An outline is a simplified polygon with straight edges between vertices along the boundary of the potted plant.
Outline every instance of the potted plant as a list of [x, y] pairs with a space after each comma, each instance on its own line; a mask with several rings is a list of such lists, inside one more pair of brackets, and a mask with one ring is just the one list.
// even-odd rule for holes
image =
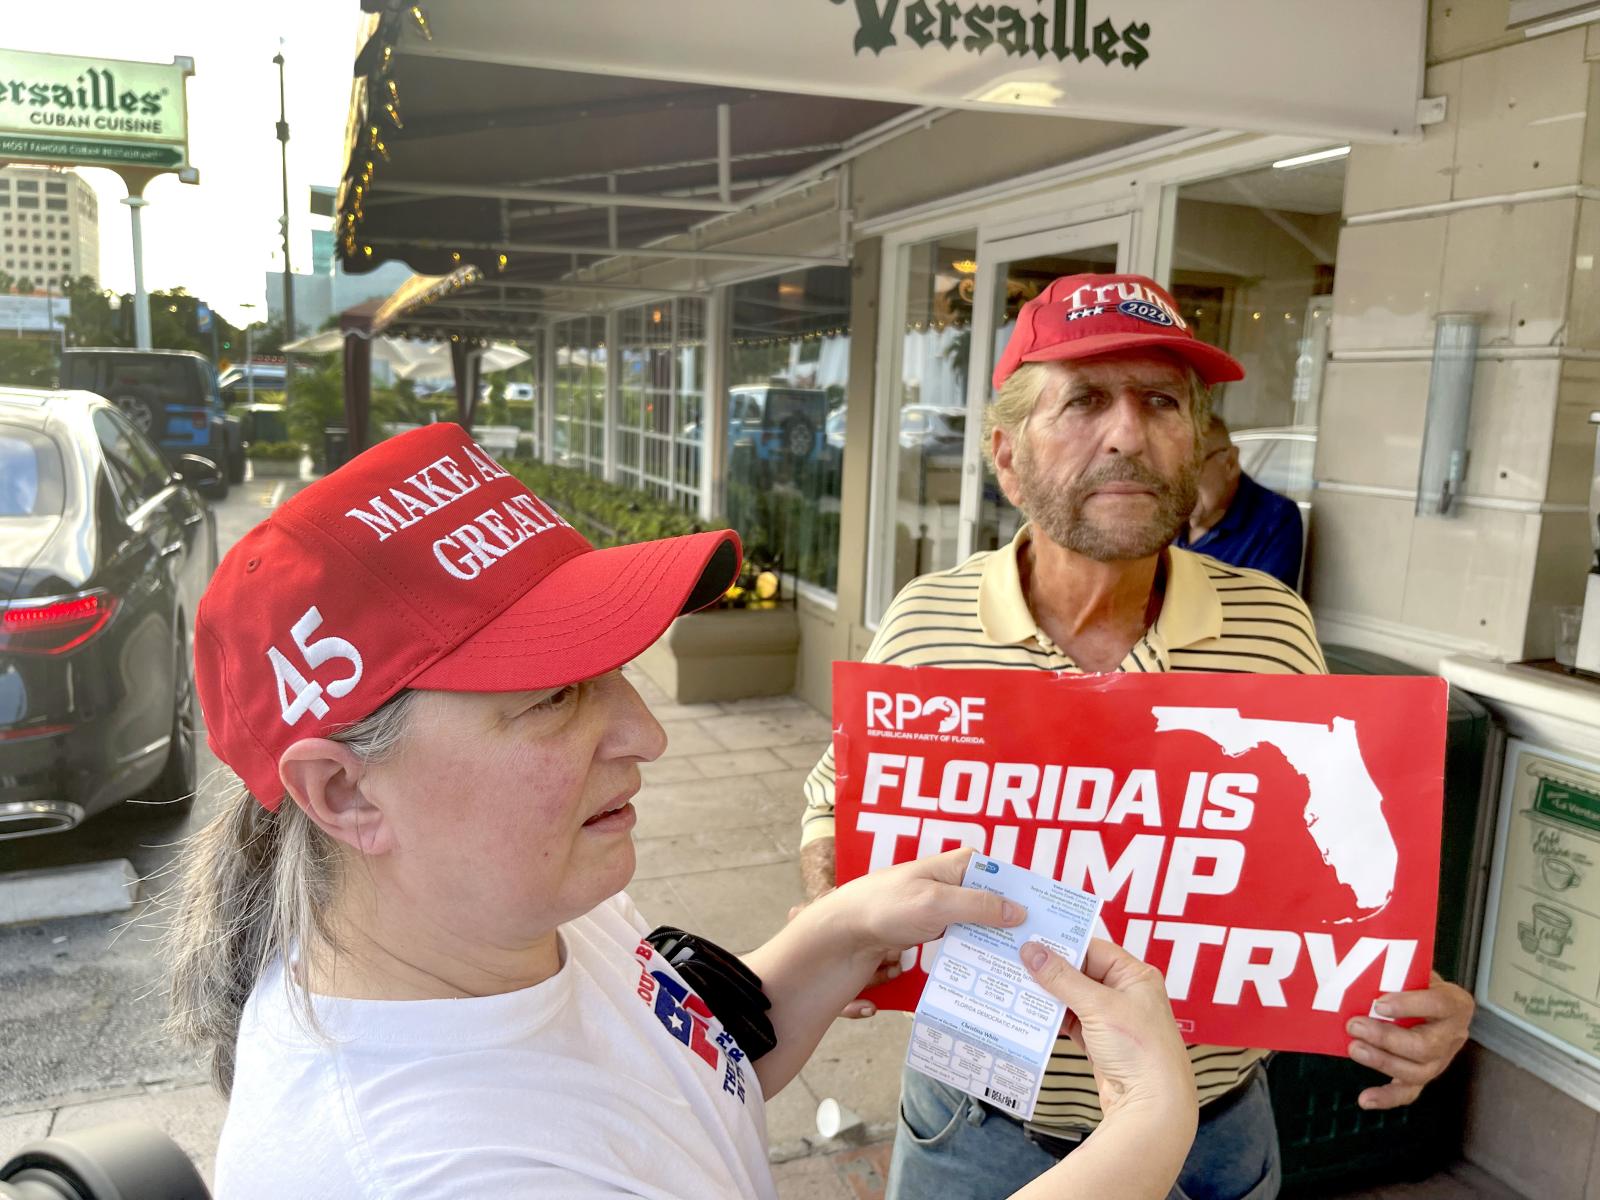
[[663, 636], [640, 656], [636, 665], [679, 705], [785, 695], [794, 690], [800, 625], [792, 597], [783, 596], [782, 577], [776, 563], [747, 559], [736, 582], [714, 607], [678, 618]]
[[[794, 689], [800, 627], [793, 597], [784, 595], [780, 563], [752, 554], [742, 566], [740, 576], [714, 608], [679, 618], [635, 664], [676, 703], [687, 704], [789, 694]], [[714, 527], [647, 493], [598, 480], [581, 471], [535, 463], [502, 464], [550, 504], [598, 547], [683, 535]]]
[[248, 457], [255, 478], [281, 477], [299, 478], [304, 451], [300, 443], [286, 442], [255, 442], [248, 447]]

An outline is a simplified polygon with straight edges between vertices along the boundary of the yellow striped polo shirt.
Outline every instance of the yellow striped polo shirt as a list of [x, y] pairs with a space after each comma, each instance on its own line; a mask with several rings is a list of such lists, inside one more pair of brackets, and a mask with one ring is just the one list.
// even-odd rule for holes
[[[1297, 594], [1266, 573], [1226, 565], [1206, 556], [1170, 547], [1167, 553], [1166, 589], [1159, 616], [1119, 665], [1119, 671], [1320, 674], [1327, 670], [1308, 609]], [[1082, 672], [1036, 624], [1022, 589], [1017, 557], [1029, 534], [1025, 525], [1009, 546], [977, 554], [952, 569], [915, 578], [903, 588], [888, 609], [864, 660], [872, 663], [963, 668], [1008, 668]], [[1069, 1038], [1059, 1038], [1032, 1123], [1047, 1129], [1085, 1129], [1102, 1118], [1091, 1069]], [[1265, 1051], [1196, 1045], [1189, 1048], [1202, 1105], [1243, 1083]], [[830, 746], [807, 778], [801, 844], [834, 834], [834, 761]]]

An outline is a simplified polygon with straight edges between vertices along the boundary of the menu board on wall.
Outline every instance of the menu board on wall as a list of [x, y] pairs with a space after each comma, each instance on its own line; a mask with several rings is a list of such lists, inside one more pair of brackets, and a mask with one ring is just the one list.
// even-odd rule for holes
[[1600, 765], [1514, 739], [1508, 744], [1478, 990], [1480, 1003], [1524, 1029], [1600, 1067]]

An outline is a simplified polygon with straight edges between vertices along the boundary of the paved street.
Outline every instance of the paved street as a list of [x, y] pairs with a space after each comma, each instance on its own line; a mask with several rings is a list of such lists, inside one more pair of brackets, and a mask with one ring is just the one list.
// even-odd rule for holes
[[[35, 1137], [133, 1117], [170, 1132], [208, 1174], [225, 1109], [192, 1056], [162, 1040], [153, 923], [148, 901], [135, 913], [0, 927], [0, 1062], [0, 1155]], [[638, 871], [629, 892], [650, 920], [693, 929], [737, 951], [753, 948], [781, 924], [800, 895], [796, 863], [801, 781], [830, 735], [826, 718], [794, 698], [689, 706], [677, 706], [635, 672], [633, 680], [670, 736], [666, 756], [646, 768], [637, 829]], [[770, 1142], [783, 1200], [875, 1200], [882, 1195], [909, 1019], [902, 1014], [881, 1014], [869, 1021], [837, 1023], [799, 1078], [767, 1105]], [[190, 814], [176, 818], [134, 807], [106, 815], [67, 835], [0, 844], [0, 872], [128, 856], [145, 879], [146, 898], [159, 898], [177, 840], [206, 820], [231, 778], [202, 750], [205, 784]], [[1351, 1195], [1348, 1200], [1518, 1200], [1517, 1195], [1467, 1165], [1426, 1183]], [[219, 537], [224, 550], [296, 485], [245, 484], [218, 508]], [[824, 1143], [815, 1132], [816, 1107], [823, 1097], [833, 1097], [862, 1117], [862, 1125], [848, 1139]]]
[[[159, 1037], [160, 1000], [151, 992], [158, 978], [152, 960], [153, 931], [143, 907], [133, 913], [0, 927], [0, 994], [7, 998], [0, 1016], [0, 1114], [32, 1107], [59, 1096], [107, 1092], [199, 1076], [191, 1059]], [[144, 880], [146, 897], [158, 896], [177, 841], [206, 821], [228, 778], [203, 742], [199, 757], [202, 787], [189, 813], [177, 817], [149, 805], [125, 805], [64, 834], [0, 842], [0, 873], [127, 857]], [[219, 547], [223, 552], [269, 510], [272, 501], [300, 485], [273, 480], [235, 486], [228, 499], [217, 506]], [[0, 1149], [16, 1140], [0, 1124]]]

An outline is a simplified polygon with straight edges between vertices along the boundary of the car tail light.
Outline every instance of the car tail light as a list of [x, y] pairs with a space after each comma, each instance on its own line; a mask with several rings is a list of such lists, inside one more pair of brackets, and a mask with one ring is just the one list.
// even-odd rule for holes
[[67, 724], [58, 724], [54, 725], [39, 725], [13, 729], [0, 729], [0, 742], [12, 741], [49, 736], [71, 731], [75, 726]]
[[108, 622], [116, 606], [116, 599], [103, 591], [92, 591], [73, 596], [54, 597], [39, 601], [14, 602], [0, 609], [0, 652], [51, 654], [61, 654], [80, 646], [98, 633]]

